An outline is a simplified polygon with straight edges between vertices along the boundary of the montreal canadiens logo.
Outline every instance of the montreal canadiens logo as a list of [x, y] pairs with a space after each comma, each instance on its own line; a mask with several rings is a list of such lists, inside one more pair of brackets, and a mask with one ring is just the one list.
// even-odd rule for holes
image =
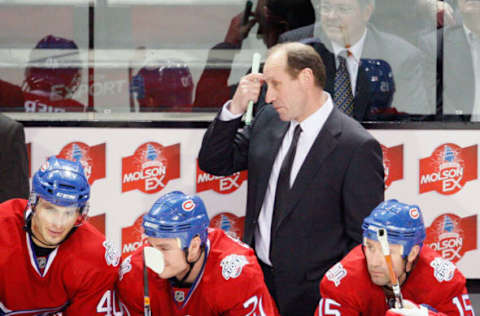
[[418, 219], [420, 215], [418, 209], [415, 208], [411, 208], [409, 211], [410, 217], [413, 219]]
[[46, 163], [43, 163], [40, 169], [42, 172], [45, 172], [47, 169], [48, 171], [49, 165], [48, 161], [44, 162]]
[[420, 160], [419, 188], [419, 192], [423, 193], [431, 191], [436, 191], [441, 194], [448, 195], [454, 194], [461, 190], [467, 182], [477, 179], [477, 145], [462, 148], [455, 144], [447, 143], [436, 148], [431, 156]]
[[187, 200], [182, 203], [182, 209], [187, 212], [188, 212], [192, 211], [195, 207], [195, 202], [194, 204], [193, 200]]

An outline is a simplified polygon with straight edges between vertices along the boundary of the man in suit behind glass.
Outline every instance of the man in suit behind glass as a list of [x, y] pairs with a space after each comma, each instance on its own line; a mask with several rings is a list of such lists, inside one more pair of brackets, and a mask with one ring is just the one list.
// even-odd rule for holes
[[433, 114], [435, 109], [433, 104], [427, 104], [427, 92], [423, 84], [424, 72], [424, 56], [420, 50], [405, 40], [395, 35], [379, 31], [369, 21], [375, 9], [375, 0], [316, 0], [320, 16], [321, 24], [304, 27], [281, 35], [279, 42], [303, 40], [314, 32], [315, 40], [312, 44], [325, 62], [327, 74], [327, 79], [325, 90], [333, 94], [335, 75], [339, 67], [338, 56], [346, 55], [346, 61], [351, 83], [351, 87], [354, 98], [354, 106], [353, 117], [361, 121], [370, 119], [371, 109], [379, 106], [371, 102], [377, 92], [371, 89], [372, 80], [366, 72], [366, 68], [362, 66], [362, 60], [367, 59], [382, 60], [389, 64], [392, 70], [395, 83], [395, 89], [392, 106], [398, 111], [413, 114]]
[[[378, 142], [359, 124], [335, 108], [329, 94], [324, 91], [325, 69], [320, 57], [311, 46], [299, 43], [288, 43], [271, 47], [262, 74], [249, 74], [242, 78], [232, 100], [226, 103], [206, 132], [199, 155], [200, 168], [214, 175], [228, 175], [247, 168], [249, 175], [244, 241], [254, 248], [262, 266], [266, 283], [279, 308], [281, 316], [293, 316], [312, 315], [319, 300], [318, 283], [325, 271], [355, 245], [361, 242], [361, 221], [384, 197], [384, 176], [381, 150]], [[250, 99], [257, 102], [263, 82], [268, 85], [265, 101], [269, 103], [260, 107], [252, 124], [240, 130], [242, 116]], [[284, 168], [287, 158], [293, 159], [290, 168]]]
[[[423, 38], [422, 49], [428, 53], [436, 52], [436, 56], [430, 53], [428, 60], [431, 71], [438, 69], [436, 85], [437, 85], [437, 106], [440, 114], [447, 115], [443, 120], [465, 120], [480, 121], [480, 1], [472, 0], [457, 0], [462, 23], [438, 30], [436, 36], [428, 35]], [[433, 87], [435, 81], [425, 81]]]

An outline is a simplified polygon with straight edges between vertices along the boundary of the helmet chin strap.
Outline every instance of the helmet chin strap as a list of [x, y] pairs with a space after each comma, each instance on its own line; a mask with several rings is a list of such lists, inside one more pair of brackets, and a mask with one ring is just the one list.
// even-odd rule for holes
[[188, 256], [189, 252], [188, 248], [186, 248], [184, 249], [185, 257], [186, 261], [189, 266], [187, 273], [185, 275], [179, 282], [180, 287], [182, 287], [186, 284], [185, 282], [186, 280], [190, 275], [192, 271], [194, 266], [200, 259], [204, 250], [204, 246], [202, 245], [200, 249], [201, 249], [200, 255], [199, 255], [197, 259], [191, 262], [188, 261]]

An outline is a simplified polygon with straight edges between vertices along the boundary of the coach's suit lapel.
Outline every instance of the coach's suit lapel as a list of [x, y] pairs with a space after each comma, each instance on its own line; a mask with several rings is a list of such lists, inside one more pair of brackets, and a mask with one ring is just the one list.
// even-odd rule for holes
[[291, 189], [288, 204], [286, 211], [281, 213], [281, 217], [277, 222], [275, 229], [276, 231], [278, 229], [284, 219], [292, 212], [302, 196], [305, 190], [317, 176], [318, 172], [323, 166], [324, 161], [334, 149], [338, 143], [337, 138], [341, 131], [340, 113], [337, 109], [333, 109], [330, 115], [313, 144], [299, 172]]

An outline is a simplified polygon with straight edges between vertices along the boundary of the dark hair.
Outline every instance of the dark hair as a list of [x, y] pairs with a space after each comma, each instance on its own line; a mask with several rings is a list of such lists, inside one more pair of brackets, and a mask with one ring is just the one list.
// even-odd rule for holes
[[269, 49], [269, 56], [278, 51], [284, 51], [287, 58], [287, 71], [293, 78], [297, 78], [299, 73], [304, 69], [308, 68], [312, 70], [315, 80], [315, 84], [324, 89], [326, 82], [326, 70], [322, 58], [313, 47], [299, 42], [289, 42], [287, 43], [278, 44]]

